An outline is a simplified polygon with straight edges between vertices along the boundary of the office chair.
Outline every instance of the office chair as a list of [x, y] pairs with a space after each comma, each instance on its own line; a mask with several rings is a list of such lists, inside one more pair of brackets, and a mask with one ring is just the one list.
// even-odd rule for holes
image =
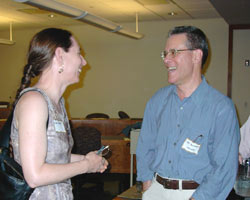
[[[93, 127], [83, 126], [81, 126], [76, 128], [72, 129], [72, 134], [74, 141], [74, 146], [72, 150], [72, 153], [80, 154], [85, 156], [88, 152], [98, 150], [101, 146], [101, 132], [97, 129]], [[96, 173], [90, 173], [86, 174], [82, 174], [72, 178], [73, 187], [74, 199], [81, 199], [81, 193], [86, 192], [94, 195], [96, 193], [100, 193], [104, 191], [104, 183], [102, 179], [102, 174]]]
[[109, 115], [108, 115], [104, 113], [90, 113], [92, 114], [88, 114], [85, 118], [89, 119], [96, 118], [100, 118], [109, 119], [110, 118]]
[[129, 119], [130, 118], [128, 114], [123, 111], [119, 111], [118, 114], [121, 120], [122, 119]]

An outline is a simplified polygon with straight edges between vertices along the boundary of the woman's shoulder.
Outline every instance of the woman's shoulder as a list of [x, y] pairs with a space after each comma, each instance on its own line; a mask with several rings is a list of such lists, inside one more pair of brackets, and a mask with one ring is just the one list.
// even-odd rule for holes
[[47, 107], [47, 103], [42, 94], [34, 90], [31, 90], [31, 91], [23, 93], [19, 98], [19, 99], [16, 106], [20, 108], [20, 107], [26, 109], [38, 109], [45, 106]]

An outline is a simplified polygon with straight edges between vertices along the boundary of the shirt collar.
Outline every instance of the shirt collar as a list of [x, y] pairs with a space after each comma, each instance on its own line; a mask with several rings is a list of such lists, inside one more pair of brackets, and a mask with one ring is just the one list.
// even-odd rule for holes
[[[208, 84], [205, 77], [202, 74], [202, 82], [200, 84], [193, 93], [189, 97], [185, 98], [183, 102], [188, 101], [186, 100], [191, 99], [196, 105], [197, 103], [197, 105], [202, 103], [205, 98], [207, 94]], [[173, 92], [174, 90], [175, 95], [179, 98], [177, 92], [177, 87], [175, 86]]]
[[208, 88], [208, 84], [205, 77], [202, 74], [202, 81], [195, 91], [193, 92], [191, 96], [190, 96], [193, 102], [198, 105], [199, 104], [201, 104], [206, 97]]

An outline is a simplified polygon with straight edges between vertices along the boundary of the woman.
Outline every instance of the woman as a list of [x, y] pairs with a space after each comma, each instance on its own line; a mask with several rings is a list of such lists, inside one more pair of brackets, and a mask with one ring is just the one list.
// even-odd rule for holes
[[[95, 152], [91, 152], [86, 155], [77, 155], [71, 154], [73, 143], [68, 120], [62, 96], [68, 85], [75, 83], [79, 81], [79, 75], [86, 62], [80, 52], [80, 48], [75, 39], [68, 31], [54, 28], [50, 28], [41, 31], [34, 36], [30, 43], [28, 55], [28, 61], [24, 68], [23, 76], [20, 87], [17, 92], [16, 99], [16, 103], [12, 125], [12, 130], [11, 137], [15, 160], [21, 164], [25, 178], [30, 187], [36, 188], [29, 199], [58, 199], [63, 200], [73, 199], [71, 183], [70, 178], [76, 175], [92, 172], [104, 172], [107, 167], [107, 161]], [[31, 82], [31, 78], [39, 76], [36, 84], [32, 88], [28, 88]]]
[[239, 147], [239, 160], [240, 164], [243, 164], [243, 161], [249, 158], [250, 158], [250, 116], [249, 116], [247, 121], [244, 123], [240, 129], [241, 139]]

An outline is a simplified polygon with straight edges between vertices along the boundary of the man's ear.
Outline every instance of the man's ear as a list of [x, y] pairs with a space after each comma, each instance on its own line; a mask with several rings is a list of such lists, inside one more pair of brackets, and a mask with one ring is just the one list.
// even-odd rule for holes
[[196, 49], [194, 50], [193, 51], [193, 62], [197, 64], [198, 63], [202, 63], [202, 59], [203, 53], [201, 49]]

